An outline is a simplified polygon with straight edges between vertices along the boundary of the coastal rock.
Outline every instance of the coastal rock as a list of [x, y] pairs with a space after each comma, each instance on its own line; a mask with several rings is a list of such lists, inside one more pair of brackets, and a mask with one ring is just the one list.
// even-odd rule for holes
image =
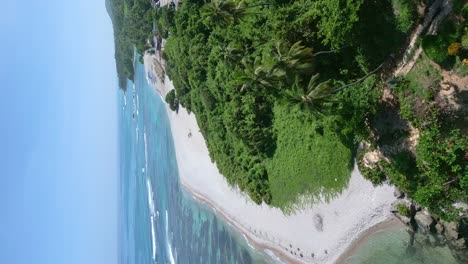
[[450, 242], [450, 243], [453, 247], [454, 249], [459, 250], [463, 250], [467, 248], [466, 243], [466, 242], [465, 238], [461, 238], [456, 240]]
[[419, 211], [418, 213], [417, 211], [414, 217], [416, 223], [419, 229], [421, 229], [421, 231], [429, 233], [434, 228], [435, 224], [436, 224], [434, 219], [428, 214], [422, 211]]
[[396, 199], [401, 199], [405, 197], [404, 192], [403, 194], [400, 190], [396, 189], [395, 190], [393, 194], [394, 194], [394, 197], [398, 198]]
[[460, 238], [459, 227], [459, 223], [457, 222], [447, 222], [449, 223], [445, 223], [445, 235], [448, 240], [456, 240]]
[[438, 222], [435, 226], [435, 229], [438, 234], [443, 234], [445, 229], [442, 223]]
[[400, 214], [398, 213], [394, 213], [394, 214], [400, 221], [406, 225], [409, 225], [411, 221], [411, 218], [408, 217]]

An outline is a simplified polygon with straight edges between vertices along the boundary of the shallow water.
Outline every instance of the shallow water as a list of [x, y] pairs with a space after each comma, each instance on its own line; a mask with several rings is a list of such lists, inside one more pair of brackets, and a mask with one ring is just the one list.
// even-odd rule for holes
[[411, 237], [405, 228], [391, 228], [393, 229], [382, 230], [373, 234], [368, 238], [367, 242], [362, 245], [347, 262], [349, 264], [376, 264], [380, 263], [385, 264], [458, 264], [457, 260], [452, 255], [447, 246], [432, 246], [427, 236], [417, 233], [411, 245]]
[[120, 230], [120, 263], [263, 263], [273, 261], [264, 254], [256, 252], [249, 247], [244, 239], [228, 225], [214, 214], [212, 210], [194, 200], [179, 184], [177, 165], [170, 126], [164, 104], [160, 98], [147, 83], [145, 76], [143, 65], [137, 64], [135, 75], [135, 86], [129, 82], [127, 93], [122, 93], [120, 103], [121, 178], [120, 183], [120, 213], [121, 217]]

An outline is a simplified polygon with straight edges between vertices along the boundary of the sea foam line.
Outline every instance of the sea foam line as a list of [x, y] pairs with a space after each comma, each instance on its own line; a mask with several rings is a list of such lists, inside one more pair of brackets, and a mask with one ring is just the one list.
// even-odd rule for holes
[[156, 216], [155, 210], [155, 206], [153, 198], [153, 193], [150, 180], [147, 177], [146, 181], [147, 189], [148, 201], [150, 213], [151, 232], [152, 236], [152, 251], [153, 255], [152, 255], [154, 262], [156, 259], [156, 244], [155, 225], [155, 214]]
[[171, 264], [175, 264], [175, 260], [173, 255], [172, 248], [170, 242], [169, 236], [168, 223], [168, 212], [166, 209], [166, 226], [165, 224], [166, 230], [166, 240], [168, 249], [169, 259]]
[[145, 159], [145, 172], [148, 173], [148, 153], [147, 140], [146, 131], [146, 127], [144, 127], [144, 131], [143, 135], [144, 143]]

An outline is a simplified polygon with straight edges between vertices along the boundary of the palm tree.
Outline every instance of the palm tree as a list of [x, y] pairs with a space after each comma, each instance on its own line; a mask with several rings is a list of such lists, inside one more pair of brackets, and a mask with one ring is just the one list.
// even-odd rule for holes
[[208, 21], [216, 25], [225, 25], [229, 24], [235, 20], [233, 14], [237, 12], [235, 11], [237, 7], [235, 3], [231, 1], [215, 0], [207, 4], [204, 5], [201, 11], [201, 15]]
[[301, 85], [299, 77], [296, 76], [296, 81], [291, 89], [286, 90], [284, 99], [287, 104], [291, 107], [297, 107], [304, 111], [308, 111], [314, 113], [320, 113], [324, 103], [331, 101], [331, 97], [335, 92], [329, 84], [329, 80], [324, 82], [318, 83], [319, 74], [314, 74], [311, 78], [307, 86]]
[[222, 47], [220, 47], [221, 52], [225, 61], [233, 63], [238, 63], [242, 58], [244, 53], [238, 46], [237, 48], [235, 44], [229, 44], [229, 45]]
[[292, 72], [309, 72], [312, 70], [314, 57], [311, 48], [301, 45], [301, 41], [296, 42], [288, 49], [285, 41], [280, 40], [276, 43], [276, 47], [275, 60], [276, 64], [275, 67], [284, 71], [288, 74]]
[[241, 91], [245, 91], [248, 89], [252, 89], [256, 87], [266, 87], [270, 88], [274, 87], [274, 82], [279, 78], [283, 76], [279, 71], [272, 70], [269, 66], [265, 64], [261, 64], [261, 57], [256, 57], [253, 63], [248, 62], [246, 56], [241, 61], [244, 66], [244, 75], [239, 78], [239, 80], [242, 84], [241, 87]]

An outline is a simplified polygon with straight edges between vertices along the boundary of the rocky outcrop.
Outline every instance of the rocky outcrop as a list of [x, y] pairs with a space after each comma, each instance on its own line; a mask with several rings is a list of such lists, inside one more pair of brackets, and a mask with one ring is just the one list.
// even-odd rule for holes
[[425, 211], [420, 211], [415, 213], [414, 219], [417, 225], [418, 229], [418, 230], [422, 231], [426, 233], [430, 233], [431, 231], [435, 231], [435, 227], [436, 223], [435, 219], [429, 214]]
[[448, 245], [452, 250], [453, 255], [462, 263], [468, 263], [468, 219], [462, 217], [456, 221], [450, 222], [445, 221], [436, 216], [431, 215], [430, 212], [423, 208], [413, 201], [397, 192], [396, 191], [395, 196], [400, 198], [392, 204], [392, 208], [391, 210], [398, 219], [406, 225], [410, 227], [410, 234], [412, 234], [413, 238], [415, 233], [427, 234], [427, 242], [434, 246], [441, 246]]

